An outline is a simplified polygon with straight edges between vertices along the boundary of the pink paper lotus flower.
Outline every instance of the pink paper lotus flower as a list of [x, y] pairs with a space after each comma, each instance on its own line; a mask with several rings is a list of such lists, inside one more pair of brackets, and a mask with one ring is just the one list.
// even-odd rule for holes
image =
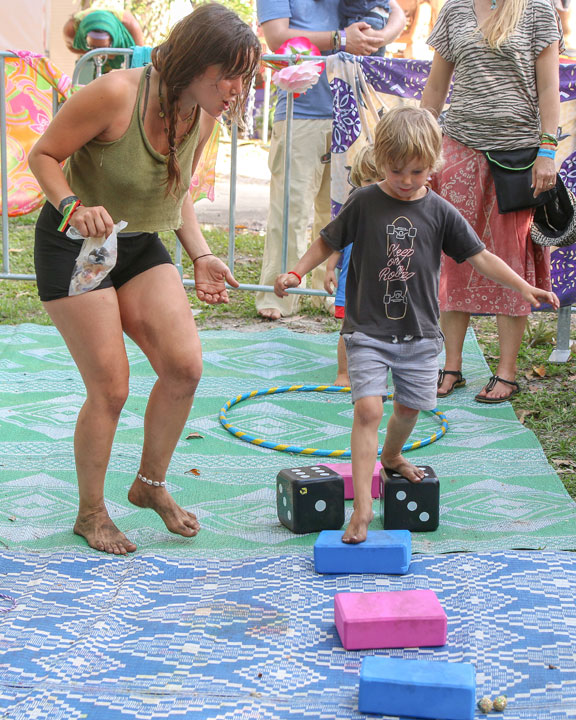
[[[302, 60], [308, 56], [321, 56], [320, 50], [306, 37], [294, 37], [284, 42], [277, 50], [274, 55], [296, 55], [297, 57], [294, 64], [299, 64]], [[290, 65], [290, 61], [274, 60], [269, 60], [264, 63], [275, 70], [279, 70]], [[324, 69], [324, 64], [320, 63], [321, 68]]]
[[300, 94], [304, 93], [318, 82], [319, 77], [323, 70], [323, 64], [318, 64], [311, 62], [303, 62], [302, 64], [285, 67], [272, 75], [272, 81], [281, 89], [285, 91], [293, 91], [296, 98]]

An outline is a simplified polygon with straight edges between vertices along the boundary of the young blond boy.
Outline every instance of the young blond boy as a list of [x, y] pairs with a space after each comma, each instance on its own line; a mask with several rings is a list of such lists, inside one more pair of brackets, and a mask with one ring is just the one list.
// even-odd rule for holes
[[[345, 304], [345, 286], [352, 246], [348, 245], [343, 251], [334, 251], [327, 260], [324, 282], [324, 287], [327, 292], [332, 294], [336, 291], [334, 307], [334, 316], [339, 319], [344, 318]], [[365, 187], [378, 181], [378, 176], [374, 161], [374, 149], [372, 144], [363, 146], [356, 154], [350, 168], [349, 181], [354, 188]], [[337, 376], [333, 385], [348, 387], [350, 383], [344, 340], [342, 334], [339, 339], [337, 350]], [[335, 270], [340, 262], [340, 273], [337, 279]]]
[[334, 220], [325, 228], [292, 270], [275, 278], [275, 292], [280, 297], [286, 296], [286, 289], [300, 285], [300, 278], [328, 258], [332, 252], [353, 243], [346, 287], [346, 312], [341, 333], [345, 342], [354, 408], [351, 444], [354, 496], [353, 514], [341, 540], [348, 543], [363, 542], [373, 517], [371, 485], [378, 444], [378, 430], [383, 414], [383, 401], [387, 393], [387, 372], [391, 371], [394, 384], [393, 412], [388, 422], [381, 458], [383, 467], [400, 473], [412, 482], [421, 481], [422, 471], [403, 457], [401, 451], [415, 425], [420, 410], [433, 410], [437, 403], [438, 356], [444, 341], [439, 326], [438, 289], [441, 253], [445, 252], [457, 262], [469, 261], [476, 271], [503, 285], [519, 292], [534, 307], [545, 301], [556, 309], [560, 303], [554, 294], [530, 285], [500, 259], [488, 251], [470, 226], [453, 206], [425, 186], [428, 176], [440, 165], [442, 137], [436, 119], [427, 110], [401, 106], [387, 112], [376, 126], [374, 154], [376, 170], [385, 180], [355, 191]]

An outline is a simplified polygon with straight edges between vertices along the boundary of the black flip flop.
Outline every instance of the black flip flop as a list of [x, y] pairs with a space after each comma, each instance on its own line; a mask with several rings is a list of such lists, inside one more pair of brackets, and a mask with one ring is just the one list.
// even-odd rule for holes
[[482, 392], [489, 393], [495, 386], [497, 382], [500, 382], [509, 385], [513, 388], [509, 394], [503, 397], [497, 398], [489, 398], [484, 395], [478, 394], [474, 397], [477, 402], [488, 404], [499, 404], [507, 401], [520, 392], [520, 385], [515, 381], [511, 381], [504, 379], [496, 375], [492, 375]]
[[456, 377], [456, 379], [451, 386], [448, 391], [443, 393], [437, 392], [437, 398], [446, 398], [454, 392], [454, 389], [464, 387], [466, 384], [466, 379], [461, 375], [463, 374], [459, 371], [439, 370], [437, 387], [440, 387], [446, 375], [451, 375]]

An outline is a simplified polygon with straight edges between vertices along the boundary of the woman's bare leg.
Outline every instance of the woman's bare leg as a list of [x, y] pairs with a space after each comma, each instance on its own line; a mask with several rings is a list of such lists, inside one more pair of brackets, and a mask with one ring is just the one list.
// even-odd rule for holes
[[[147, 405], [144, 426], [144, 441], [139, 473], [153, 481], [164, 482], [170, 461], [188, 418], [202, 370], [201, 346], [188, 299], [177, 271], [172, 265], [164, 264], [155, 267], [135, 277], [119, 289], [118, 293], [124, 331], [136, 342], [146, 355], [158, 376]], [[136, 478], [127, 496], [134, 505], [154, 509], [161, 517], [169, 531], [188, 537], [195, 536], [200, 528], [196, 516], [177, 505], [165, 487], [151, 486]]]
[[[497, 315], [497, 323], [500, 355], [497, 369], [495, 374], [506, 380], [514, 381], [516, 377], [517, 365], [517, 359], [523, 338], [527, 322], [527, 316], [513, 316]], [[490, 392], [481, 391], [481, 395], [490, 398], [498, 398], [507, 397], [512, 389], [509, 385], [498, 382]]]
[[92, 548], [113, 554], [124, 554], [135, 551], [136, 546], [121, 533], [109, 517], [104, 500], [104, 484], [114, 436], [121, 411], [127, 397], [129, 371], [116, 295], [114, 289], [103, 289], [77, 296], [45, 302], [44, 307], [64, 339], [84, 381], [87, 397], [78, 417], [74, 438], [76, 468], [79, 488], [79, 510], [73, 532], [84, 537]]
[[[452, 371], [461, 371], [462, 367], [462, 356], [463, 346], [470, 318], [468, 313], [451, 311], [440, 313], [440, 323], [442, 331], [445, 337], [445, 358], [444, 369]], [[455, 379], [454, 376], [446, 375], [441, 386], [437, 389], [441, 392], [447, 392], [453, 384]]]

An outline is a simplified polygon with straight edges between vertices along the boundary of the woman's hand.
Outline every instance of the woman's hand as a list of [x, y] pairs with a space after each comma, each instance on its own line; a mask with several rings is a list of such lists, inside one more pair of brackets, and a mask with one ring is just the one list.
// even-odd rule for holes
[[289, 273], [284, 273], [277, 276], [274, 285], [274, 293], [279, 297], [285, 297], [289, 295], [286, 291], [286, 288], [292, 288], [297, 287], [301, 284], [298, 278], [295, 274]]
[[68, 224], [77, 230], [83, 237], [88, 238], [108, 237], [112, 232], [114, 228], [114, 222], [106, 209], [101, 206], [86, 207], [81, 205], [73, 213]]
[[233, 287], [238, 287], [239, 284], [233, 276], [228, 266], [217, 257], [213, 255], [206, 255], [203, 257], [198, 258], [194, 264], [194, 273], [197, 298], [209, 304], [229, 303], [229, 299], [228, 292], [226, 288], [226, 282]]
[[537, 197], [542, 192], [551, 190], [556, 184], [556, 172], [554, 159], [543, 156], [537, 156], [532, 169], [532, 186], [534, 189], [534, 197]]

